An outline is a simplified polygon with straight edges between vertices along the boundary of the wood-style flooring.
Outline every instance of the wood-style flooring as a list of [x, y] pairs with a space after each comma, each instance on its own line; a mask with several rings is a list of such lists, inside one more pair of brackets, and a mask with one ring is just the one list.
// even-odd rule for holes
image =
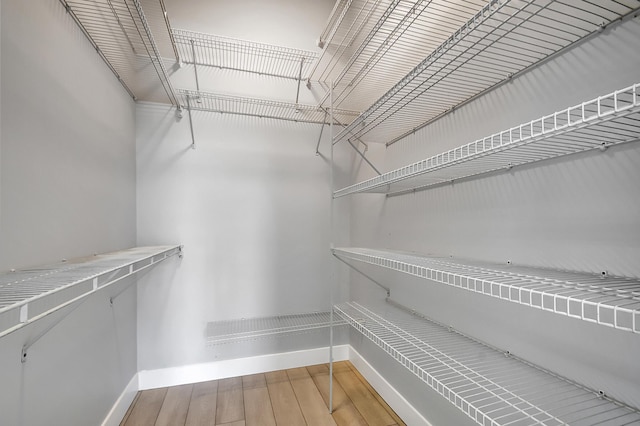
[[353, 366], [349, 361], [334, 363], [334, 414], [328, 413], [329, 387], [328, 376], [330, 367], [326, 364], [186, 385], [141, 391], [137, 395], [120, 426], [190, 426], [195, 425], [218, 426], [305, 426], [326, 425], [349, 426], [360, 425], [380, 426], [405, 425], [401, 420]]

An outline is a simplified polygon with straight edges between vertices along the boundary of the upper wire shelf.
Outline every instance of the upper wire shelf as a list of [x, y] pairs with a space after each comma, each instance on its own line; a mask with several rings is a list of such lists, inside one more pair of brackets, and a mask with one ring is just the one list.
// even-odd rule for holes
[[376, 192], [397, 195], [455, 180], [537, 161], [570, 154], [595, 148], [604, 149], [613, 144], [638, 140], [640, 136], [640, 83], [503, 131], [367, 180], [333, 192], [335, 197], [364, 192]]
[[597, 424], [618, 425], [640, 425], [640, 412], [554, 374], [467, 337], [396, 304], [389, 303], [373, 307], [351, 302], [334, 306], [336, 313], [341, 316], [352, 326], [478, 424], [485, 426], [510, 425], [567, 425], [584, 426]]
[[507, 266], [481, 262], [462, 261], [395, 252], [358, 248], [335, 248], [334, 254], [341, 257], [385, 268], [507, 301], [633, 333], [640, 333], [640, 280], [623, 277], [614, 277], [511, 265]]
[[640, 9], [636, 0], [604, 0], [597, 2], [586, 0], [557, 1], [543, 0], [491, 0], [477, 13], [356, 119], [350, 125], [335, 136], [335, 142], [351, 136], [361, 138], [368, 134], [368, 141], [385, 142], [389, 145], [416, 131], [434, 119], [520, 72], [567, 47]]
[[121, 280], [181, 252], [181, 246], [158, 246], [154, 247], [142, 247], [67, 261], [63, 263], [9, 272], [0, 274], [0, 337], [10, 333], [109, 285]]
[[[192, 110], [204, 111], [283, 120], [306, 123], [328, 124], [330, 120], [330, 115], [325, 109], [315, 106], [262, 99], [223, 95], [207, 92], [178, 89], [178, 98]], [[337, 122], [348, 122], [359, 113], [353, 111], [339, 110], [333, 110], [334, 117]]]
[[[331, 323], [330, 318], [330, 312], [314, 312], [308, 313], [285, 315], [270, 317], [253, 318], [211, 322], [207, 324], [207, 344], [214, 345], [228, 343], [234, 343], [261, 338], [274, 337], [285, 335], [296, 334], [330, 327]], [[333, 326], [346, 325], [345, 321], [339, 318], [334, 318]]]
[[230, 38], [178, 29], [171, 29], [181, 62], [189, 64], [208, 66], [269, 76], [298, 80], [306, 80], [312, 65], [319, 56], [314, 52]]
[[[150, 23], [142, 8], [139, 0], [59, 0], [92, 43], [99, 54], [127, 91], [136, 100], [140, 97], [136, 95], [137, 82], [140, 70], [150, 63], [156, 74], [170, 102], [174, 105], [178, 105], [175, 94], [158, 46], [152, 33]], [[169, 34], [168, 21], [165, 16], [152, 16], [153, 21], [161, 22]], [[158, 15], [162, 15], [162, 9], [152, 8]]]
[[[334, 85], [333, 106], [363, 111], [397, 82], [486, 4], [486, 0], [462, 0], [454, 2], [447, 0], [434, 0], [422, 2], [403, 0], [380, 1], [376, 0], [343, 0], [337, 3], [320, 38], [320, 44], [324, 49], [311, 74], [311, 85], [317, 80], [326, 91], [331, 81]], [[323, 106], [329, 104], [328, 94], [322, 101]]]

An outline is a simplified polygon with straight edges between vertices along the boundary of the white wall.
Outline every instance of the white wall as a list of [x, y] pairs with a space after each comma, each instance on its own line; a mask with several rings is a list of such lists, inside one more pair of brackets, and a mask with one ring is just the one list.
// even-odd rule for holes
[[[191, 142], [187, 117], [177, 122], [172, 107], [156, 104], [140, 104], [137, 109], [138, 245], [171, 241], [185, 245], [185, 255], [178, 270], [161, 267], [140, 281], [138, 303], [139, 369], [153, 369], [215, 360], [219, 356], [218, 349], [205, 347], [205, 326], [211, 321], [329, 310], [330, 304], [329, 277], [330, 258], [328, 132], [324, 132], [320, 156], [315, 154], [316, 143], [320, 134], [320, 125], [300, 124], [280, 121], [205, 113], [193, 113], [197, 149], [190, 149]], [[328, 339], [311, 342], [316, 346], [328, 345]], [[346, 227], [340, 235], [348, 236]]]
[[[1, 4], [1, 79], [0, 258], [0, 271], [126, 248], [135, 245], [135, 123], [134, 104], [58, 1], [42, 0], [33, 1], [3, 0]], [[102, 420], [136, 371], [135, 289], [131, 288], [116, 299], [112, 308], [108, 298], [122, 290], [129, 281], [94, 295], [30, 347], [27, 363], [20, 363], [20, 351], [69, 311], [63, 311], [0, 339], [0, 423], [9, 425], [96, 424]]]
[[[373, 194], [356, 195], [341, 202], [352, 204], [352, 245], [403, 250], [465, 258], [593, 272], [605, 270], [614, 275], [640, 277], [640, 194], [637, 184], [640, 180], [640, 145], [636, 142], [601, 152], [591, 152], [532, 166], [519, 167], [507, 172], [391, 198]], [[459, 330], [593, 387], [633, 405], [640, 407], [640, 370], [636, 367], [640, 353], [640, 340], [637, 336], [530, 309], [373, 268], [363, 269], [392, 287], [393, 298]], [[640, 18], [612, 27], [602, 34], [446, 116], [413, 135], [387, 148], [377, 145], [369, 149], [373, 162], [385, 171], [417, 161], [512, 126], [639, 82], [640, 57], [636, 52], [640, 36]], [[368, 296], [380, 298], [385, 295], [354, 273], [353, 295], [357, 298]], [[361, 165], [356, 180], [372, 177], [370, 171]]]

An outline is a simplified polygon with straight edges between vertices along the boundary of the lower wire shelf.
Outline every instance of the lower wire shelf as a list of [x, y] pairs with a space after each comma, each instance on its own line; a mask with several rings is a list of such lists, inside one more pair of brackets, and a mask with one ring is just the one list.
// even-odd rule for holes
[[[254, 318], [229, 320], [212, 322], [207, 323], [207, 344], [212, 345], [241, 342], [254, 339], [301, 333], [331, 327], [330, 312], [312, 312], [306, 313]], [[342, 326], [348, 324], [342, 319], [335, 316], [333, 326]]]
[[391, 302], [368, 307], [352, 301], [334, 306], [335, 312], [357, 330], [480, 425], [510, 425], [514, 426], [535, 425], [640, 425], [640, 412], [616, 402], [597, 392], [590, 390], [460, 334]]

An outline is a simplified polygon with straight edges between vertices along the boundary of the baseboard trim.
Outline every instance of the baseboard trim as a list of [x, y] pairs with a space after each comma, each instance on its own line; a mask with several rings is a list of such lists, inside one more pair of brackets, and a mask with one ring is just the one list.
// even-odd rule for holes
[[135, 374], [123, 391], [111, 409], [102, 423], [102, 426], [119, 426], [135, 398], [138, 391], [138, 374]]
[[354, 366], [404, 422], [409, 425], [417, 425], [432, 426], [387, 380], [364, 359], [353, 347], [349, 346], [349, 359]]
[[[329, 347], [321, 348], [235, 359], [154, 370], [143, 370], [138, 373], [138, 390], [144, 390], [200, 382], [247, 375], [324, 363], [329, 362]], [[335, 361], [348, 360], [350, 345], [334, 346], [333, 356]]]

